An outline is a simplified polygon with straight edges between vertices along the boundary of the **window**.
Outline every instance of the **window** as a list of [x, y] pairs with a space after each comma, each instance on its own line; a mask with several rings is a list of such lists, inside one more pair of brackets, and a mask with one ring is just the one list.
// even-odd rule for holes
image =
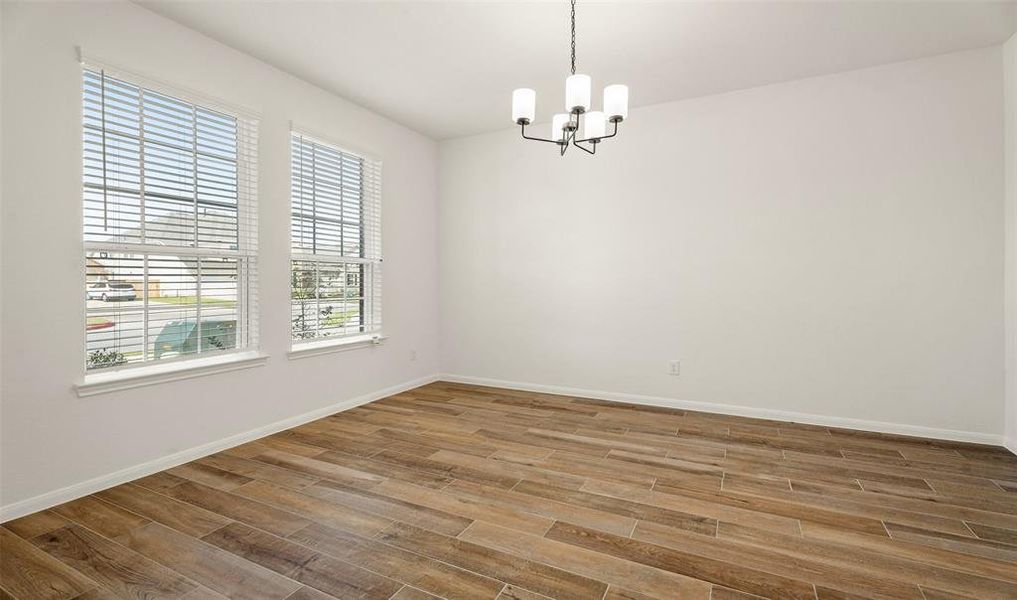
[[103, 71], [86, 67], [83, 76], [83, 225], [86, 271], [83, 293], [86, 310], [85, 354], [87, 370], [129, 366], [253, 348], [257, 345], [256, 272], [257, 247], [255, 182], [256, 152], [256, 122], [112, 77]]
[[294, 132], [291, 137], [291, 326], [294, 343], [378, 333], [381, 329], [381, 261], [380, 198], [381, 164]]

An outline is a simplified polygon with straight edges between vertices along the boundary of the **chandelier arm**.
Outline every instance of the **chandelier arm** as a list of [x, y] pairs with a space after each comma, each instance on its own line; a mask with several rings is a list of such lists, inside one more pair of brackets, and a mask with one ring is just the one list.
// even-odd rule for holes
[[577, 134], [577, 129], [572, 129], [574, 130], [569, 131], [564, 140], [561, 146], [560, 153], [561, 156], [564, 156], [567, 151], [571, 142], [573, 144]]
[[561, 142], [555, 140], [537, 137], [529, 136], [525, 134], [526, 125], [521, 123], [521, 128], [522, 138], [529, 140], [545, 142], [557, 144], [561, 144]]
[[573, 135], [571, 142], [572, 142], [572, 145], [578, 148], [591, 155], [595, 154], [596, 150], [597, 143], [596, 141], [592, 143], [592, 150], [581, 144], [581, 142], [585, 142], [587, 140], [579, 140], [576, 135]]

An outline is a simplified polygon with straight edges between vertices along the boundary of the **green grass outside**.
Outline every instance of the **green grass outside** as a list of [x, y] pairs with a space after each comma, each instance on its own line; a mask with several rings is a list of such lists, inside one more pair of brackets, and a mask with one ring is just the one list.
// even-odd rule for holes
[[323, 326], [327, 328], [331, 328], [342, 327], [350, 319], [359, 315], [358, 311], [350, 311], [348, 312], [341, 312], [332, 314], [325, 319]]

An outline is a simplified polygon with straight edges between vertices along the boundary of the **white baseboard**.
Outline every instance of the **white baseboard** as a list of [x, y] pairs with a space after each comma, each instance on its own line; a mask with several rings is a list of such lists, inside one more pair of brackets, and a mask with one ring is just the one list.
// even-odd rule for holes
[[[635, 404], [647, 405], [748, 417], [795, 422], [823, 426], [939, 439], [1001, 446], [1005, 443], [1002, 435], [937, 428], [839, 417], [726, 404], [690, 401], [661, 397], [567, 387], [443, 373], [439, 380], [453, 382], [569, 396], [573, 396]], [[1014, 439], [1007, 444], [1008, 449], [1016, 454]]]
[[1008, 438], [1003, 441], [1003, 446], [1013, 454], [1017, 455], [1017, 438]]
[[409, 381], [343, 401], [309, 412], [175, 453], [150, 461], [4, 506], [0, 507], [0, 523], [42, 510], [130, 481], [287, 429], [339, 412], [436, 381], [438, 376], [432, 375]]

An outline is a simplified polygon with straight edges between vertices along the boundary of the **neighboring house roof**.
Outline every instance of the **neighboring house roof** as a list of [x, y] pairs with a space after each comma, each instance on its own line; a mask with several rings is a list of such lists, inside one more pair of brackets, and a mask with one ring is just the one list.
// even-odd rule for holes
[[[198, 234], [203, 246], [218, 248], [236, 248], [237, 240], [236, 229], [237, 225], [236, 214], [230, 215], [199, 206], [198, 223]], [[153, 218], [146, 219], [145, 228], [149, 234], [146, 243], [153, 245], [167, 245], [177, 241], [169, 239], [169, 234], [176, 232], [193, 232], [195, 224], [195, 216], [193, 212], [180, 210], [172, 212]], [[197, 268], [194, 260], [181, 259], [173, 255], [171, 247], [167, 247], [167, 252], [160, 261], [159, 268], [149, 273], [151, 279], [160, 279], [158, 271], [169, 271], [175, 274], [185, 272], [192, 278], [197, 278]], [[111, 272], [119, 270], [115, 259], [107, 260], [93, 255], [87, 258], [89, 275], [95, 275], [94, 269], [100, 270], [105, 278], [111, 277]], [[139, 227], [123, 230], [119, 235], [111, 236], [108, 241], [121, 243], [140, 239], [143, 231]], [[232, 280], [236, 276], [223, 271], [212, 271], [202, 273], [203, 280]], [[151, 232], [163, 233], [164, 238], [154, 237]]]

